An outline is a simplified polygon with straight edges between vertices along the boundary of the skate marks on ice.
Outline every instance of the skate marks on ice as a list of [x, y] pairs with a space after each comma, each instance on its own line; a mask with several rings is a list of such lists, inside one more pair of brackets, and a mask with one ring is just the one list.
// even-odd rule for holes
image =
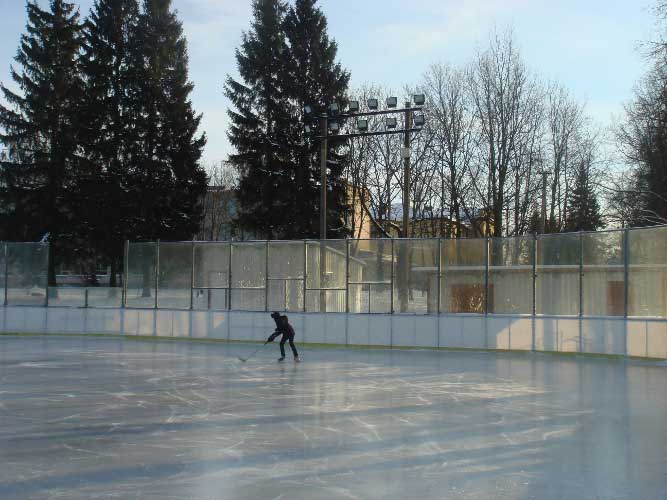
[[5, 338], [0, 349], [0, 498], [175, 498], [204, 499], [473, 498], [659, 498], [664, 490], [667, 453], [665, 414], [666, 370], [657, 364], [606, 360], [576, 359], [554, 356], [404, 351], [310, 350], [303, 364], [276, 364], [272, 351], [242, 364], [235, 357], [252, 352], [253, 345], [195, 344], [51, 337], [47, 338]]

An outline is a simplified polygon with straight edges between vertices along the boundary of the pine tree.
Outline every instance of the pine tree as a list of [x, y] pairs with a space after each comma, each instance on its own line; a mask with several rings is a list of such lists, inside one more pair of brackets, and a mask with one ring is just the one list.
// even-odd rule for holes
[[131, 162], [126, 191], [122, 190], [128, 207], [128, 231], [132, 239], [139, 240], [167, 239], [172, 240], [191, 239], [198, 229], [202, 212], [202, 201], [206, 190], [207, 176], [199, 162], [206, 142], [205, 135], [197, 134], [202, 115], [195, 115], [189, 96], [194, 86], [188, 79], [188, 63], [187, 48], [181, 24], [172, 10], [170, 0], [144, 0], [133, 39], [130, 60], [137, 72], [137, 78], [127, 90], [134, 116], [129, 118], [135, 128], [133, 142], [128, 147], [128, 156]]
[[38, 240], [48, 233], [50, 245], [48, 280], [49, 286], [56, 286], [56, 261], [67, 248], [79, 232], [77, 215], [74, 209], [77, 197], [76, 180], [80, 166], [77, 132], [77, 117], [81, 95], [81, 85], [78, 62], [81, 40], [79, 14], [74, 5], [63, 0], [50, 0], [49, 10], [40, 9], [37, 1], [31, 0], [26, 4], [28, 20], [15, 60], [22, 68], [19, 72], [12, 68], [11, 76], [22, 91], [16, 94], [3, 85], [1, 89], [10, 107], [0, 106], [0, 125], [4, 131], [0, 136], [2, 142], [19, 152], [1, 163], [1, 180], [0, 205], [11, 208], [4, 237], [17, 240]]
[[570, 196], [568, 204], [568, 217], [565, 229], [568, 231], [594, 231], [604, 226], [601, 216], [599, 202], [590, 178], [590, 162], [583, 158], [577, 168], [574, 188]]
[[[317, 237], [319, 233], [319, 187], [314, 180], [319, 179], [320, 147], [316, 141], [306, 142], [303, 134], [303, 127], [297, 124], [303, 123], [302, 111], [305, 105], [311, 105], [319, 113], [325, 112], [328, 104], [335, 102], [344, 105], [350, 75], [336, 62], [337, 48], [335, 41], [330, 40], [327, 33], [327, 21], [321, 10], [316, 6], [317, 0], [296, 0], [295, 5], [289, 9], [284, 24], [289, 50], [286, 92], [294, 105], [292, 112], [297, 123], [294, 128], [294, 193], [291, 214], [294, 229], [300, 232], [288, 234], [294, 237]], [[341, 142], [331, 138], [328, 143], [327, 210], [327, 235], [336, 238], [345, 237], [346, 186], [343, 181], [346, 156], [340, 153]]]
[[290, 212], [291, 207], [293, 172], [293, 153], [290, 148], [294, 128], [298, 118], [291, 113], [292, 107], [285, 92], [287, 48], [282, 24], [287, 7], [281, 0], [253, 0], [253, 23], [250, 31], [243, 34], [241, 46], [236, 52], [237, 65], [242, 81], [237, 81], [229, 76], [225, 83], [225, 94], [231, 101], [235, 109], [227, 111], [232, 123], [227, 135], [237, 152], [229, 157], [240, 173], [239, 191], [240, 210], [236, 221], [240, 226], [258, 236], [269, 238], [284, 237], [289, 231], [295, 214]]
[[114, 286], [123, 251], [123, 241], [129, 238], [128, 224], [130, 205], [125, 198], [124, 188], [128, 182], [128, 173], [131, 167], [130, 145], [140, 140], [133, 127], [134, 115], [130, 98], [131, 90], [137, 87], [141, 74], [133, 64], [130, 57], [138, 22], [139, 10], [137, 0], [96, 0], [84, 27], [84, 41], [82, 63], [85, 90], [80, 121], [81, 131], [80, 136], [88, 160], [87, 167], [79, 179], [82, 194], [80, 215], [86, 222], [88, 244], [98, 255], [106, 257], [111, 263], [111, 286]]

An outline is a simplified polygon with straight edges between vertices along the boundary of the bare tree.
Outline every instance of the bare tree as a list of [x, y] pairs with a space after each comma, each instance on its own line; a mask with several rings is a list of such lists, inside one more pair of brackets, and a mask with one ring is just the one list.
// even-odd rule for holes
[[[203, 211], [202, 224], [197, 239], [214, 241], [230, 238], [236, 206], [236, 190], [238, 186], [239, 175], [233, 164], [223, 161], [207, 164], [207, 172], [209, 176], [208, 188], [203, 204]], [[227, 231], [223, 231], [226, 227]]]
[[480, 144], [479, 159], [486, 168], [486, 186], [476, 185], [480, 195], [485, 187], [488, 212], [488, 225], [492, 225], [494, 237], [503, 235], [504, 212], [509, 178], [513, 164], [517, 165], [517, 153], [520, 149], [521, 142], [528, 139], [536, 122], [535, 113], [539, 112], [540, 102], [540, 89], [538, 83], [529, 73], [520, 57], [511, 33], [500, 35], [496, 32], [491, 38], [489, 47], [486, 51], [479, 53], [473, 66], [469, 80], [470, 90], [476, 112], [477, 132]]
[[430, 160], [435, 166], [438, 175], [437, 182], [433, 183], [435, 201], [439, 209], [440, 228], [438, 233], [445, 237], [451, 237], [453, 229], [450, 224], [445, 227], [445, 221], [448, 217], [458, 226], [461, 221], [461, 209], [467, 208], [466, 197], [469, 189], [467, 176], [476, 146], [473, 133], [474, 123], [473, 107], [466, 85], [465, 71], [441, 64], [434, 64], [424, 76], [424, 86], [428, 101], [428, 116], [427, 127], [433, 135], [432, 152]]

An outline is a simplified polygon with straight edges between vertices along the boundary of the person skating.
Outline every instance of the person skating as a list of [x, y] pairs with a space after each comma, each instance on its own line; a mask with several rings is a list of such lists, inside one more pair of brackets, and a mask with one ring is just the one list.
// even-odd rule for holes
[[277, 336], [282, 335], [282, 338], [280, 344], [281, 357], [278, 361], [282, 362], [285, 358], [284, 343], [289, 342], [294, 358], [294, 362], [300, 362], [299, 357], [294, 342], [295, 332], [292, 326], [289, 324], [287, 316], [281, 316], [278, 312], [274, 312], [270, 315], [276, 324], [276, 329], [273, 334], [270, 335], [267, 342], [272, 342]]

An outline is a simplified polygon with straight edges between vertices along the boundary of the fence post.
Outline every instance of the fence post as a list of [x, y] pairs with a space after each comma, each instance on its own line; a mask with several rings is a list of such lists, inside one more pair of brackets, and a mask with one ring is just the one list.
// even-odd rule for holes
[[190, 305], [189, 309], [193, 311], [194, 305], [194, 299], [193, 299], [195, 280], [195, 243], [193, 239], [192, 244], [191, 253], [191, 269], [190, 292]]
[[537, 234], [535, 231], [533, 234], [532, 249], [532, 351], [535, 351], [536, 345], [536, 334], [535, 330], [536, 326], [536, 296], [537, 288], [536, 290], [537, 268]]
[[51, 250], [49, 241], [45, 243], [46, 247], [47, 263], [47, 269], [46, 286], [45, 301], [44, 306], [48, 308], [49, 302], [49, 272], [51, 256], [50, 253]]
[[[394, 238], [391, 238], [391, 260], [390, 283], [390, 314], [394, 314], [394, 284], [395, 280], [394, 263], [395, 254], [394, 249]], [[370, 288], [369, 286], [369, 301], [370, 299]]]
[[155, 295], [154, 308], [157, 309], [158, 307], [159, 283], [160, 258], [160, 242], [159, 238], [156, 242], [155, 266]]
[[[623, 245], [624, 267], [624, 318], [627, 318], [629, 315], [629, 262], [630, 254], [629, 236], [630, 232], [628, 228], [624, 228], [623, 231]], [[627, 347], [627, 339], [626, 341], [626, 349]], [[627, 327], [626, 329], [626, 336], [627, 334]]]
[[441, 312], [441, 299], [442, 293], [441, 289], [442, 271], [442, 238], [438, 238], [438, 244], [437, 267], [437, 301], [436, 312], [439, 316]]
[[349, 313], [349, 284], [350, 262], [350, 240], [346, 239], [346, 267], [345, 290], [345, 310], [346, 314]]
[[4, 276], [4, 306], [8, 306], [8, 285], [9, 287], [8, 278], [8, 260], [9, 256], [8, 249], [8, 245], [5, 241], [3, 250], [4, 254], [4, 271], [3, 269]]
[[123, 269], [123, 279], [122, 302], [122, 308], [127, 308], [127, 295], [129, 272], [129, 240], [126, 240], [125, 245]]
[[268, 312], [269, 286], [269, 240], [266, 240], [265, 245], [265, 312]]
[[583, 232], [579, 231], [578, 235], [579, 239], [579, 352], [583, 352], [583, 336], [582, 321], [584, 306], [583, 302], [584, 298], [583, 290], [584, 280], [583, 281], [584, 273], [584, 269], [583, 265], [584, 261], [583, 248], [584, 250]]
[[484, 297], [485, 301], [484, 308], [484, 314], [488, 316], [489, 310], [489, 265], [490, 253], [489, 249], [491, 240], [490, 236], [487, 234], [486, 238], [485, 253], [485, 288]]
[[[228, 273], [227, 306], [227, 310], [231, 312], [232, 306], [232, 271], [233, 253], [232, 255], [233, 249], [233, 243], [230, 239], [229, 244], [228, 267]], [[210, 290], [208, 290], [209, 298], [210, 296]], [[210, 309], [210, 306], [207, 308]]]
[[303, 248], [303, 305], [302, 309], [304, 314], [307, 310], [307, 262], [308, 255], [307, 248], [307, 240], [303, 240], [304, 245]]

